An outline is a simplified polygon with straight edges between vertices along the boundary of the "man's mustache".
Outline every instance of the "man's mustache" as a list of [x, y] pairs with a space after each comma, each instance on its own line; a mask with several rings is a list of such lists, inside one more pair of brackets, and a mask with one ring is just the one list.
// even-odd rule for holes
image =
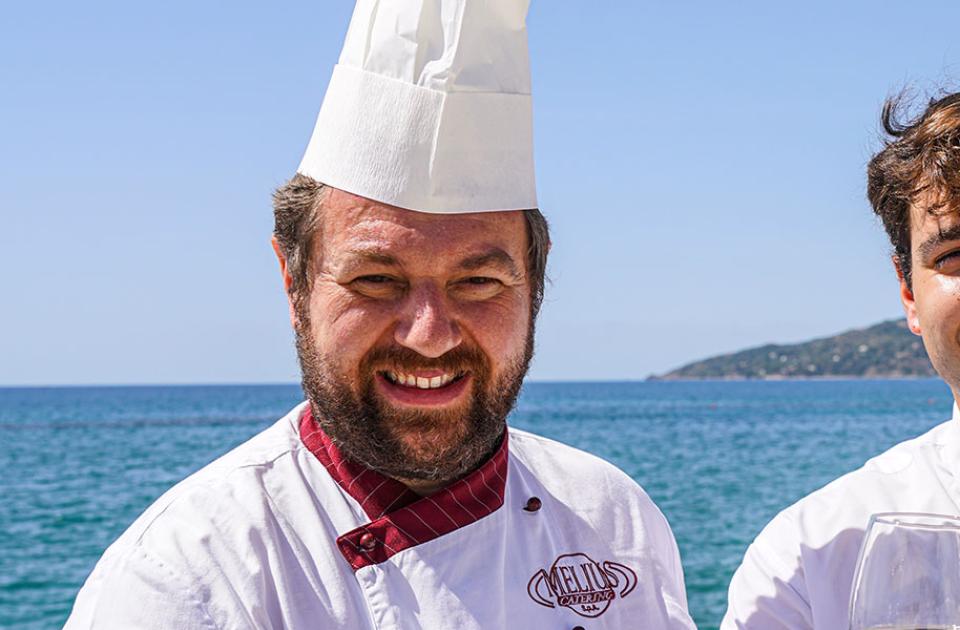
[[440, 370], [445, 372], [460, 373], [469, 371], [478, 372], [487, 370], [488, 360], [479, 348], [460, 345], [439, 357], [426, 357], [412, 350], [399, 346], [382, 347], [371, 350], [364, 358], [362, 364], [365, 372], [380, 370], [397, 369], [404, 371], [429, 370]]

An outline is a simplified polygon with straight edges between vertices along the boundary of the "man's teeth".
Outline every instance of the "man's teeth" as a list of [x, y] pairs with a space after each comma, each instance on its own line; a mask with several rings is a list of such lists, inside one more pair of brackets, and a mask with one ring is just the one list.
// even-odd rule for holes
[[435, 389], [446, 385], [456, 378], [454, 374], [445, 373], [441, 376], [435, 376], [431, 378], [419, 377], [410, 374], [395, 372], [390, 372], [386, 373], [391, 381], [397, 384], [422, 389]]

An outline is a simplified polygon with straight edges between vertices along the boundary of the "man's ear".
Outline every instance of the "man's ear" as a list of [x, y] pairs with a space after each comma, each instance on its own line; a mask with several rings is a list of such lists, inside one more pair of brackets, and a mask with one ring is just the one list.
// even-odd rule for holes
[[289, 272], [286, 258], [281, 249], [278, 240], [274, 234], [271, 238], [271, 244], [279, 262], [284, 286], [284, 290], [288, 300], [288, 306], [291, 323], [296, 329], [297, 323], [297, 319], [290, 288], [292, 284], [292, 278]]
[[922, 332], [917, 312], [916, 303], [912, 289], [905, 277], [898, 255], [894, 254], [892, 258], [899, 282], [900, 288], [900, 297], [905, 313], [908, 326], [911, 332], [916, 335], [921, 335]]

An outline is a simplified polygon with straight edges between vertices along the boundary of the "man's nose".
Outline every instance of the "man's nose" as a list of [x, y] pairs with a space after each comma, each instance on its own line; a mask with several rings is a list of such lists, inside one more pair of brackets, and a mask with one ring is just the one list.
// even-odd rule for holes
[[395, 330], [394, 336], [397, 343], [429, 358], [437, 358], [459, 345], [462, 341], [460, 327], [452, 316], [444, 295], [438, 287], [430, 285], [423, 285], [412, 288], [406, 297], [403, 314]]

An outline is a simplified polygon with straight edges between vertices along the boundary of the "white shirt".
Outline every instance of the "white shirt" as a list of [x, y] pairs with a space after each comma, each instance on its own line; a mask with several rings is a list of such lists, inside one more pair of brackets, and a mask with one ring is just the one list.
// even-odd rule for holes
[[590, 454], [511, 428], [499, 451], [480, 469], [431, 497], [409, 497], [390, 480], [345, 461], [316, 428], [304, 403], [273, 426], [163, 494], [105, 553], [78, 595], [66, 629], [95, 628], [344, 628], [463, 628], [643, 628], [649, 630], [695, 627], [688, 615], [679, 555], [667, 521], [641, 488], [616, 468]]
[[776, 630], [789, 629], [841, 630], [848, 627], [850, 594], [860, 546], [871, 515], [883, 512], [922, 512], [949, 515], [960, 515], [960, 417], [955, 406], [953, 419], [934, 428], [920, 437], [901, 443], [869, 461], [860, 469], [843, 476], [784, 510], [767, 525], [748, 549], [742, 564], [733, 576], [729, 592], [729, 607], [720, 629]]

